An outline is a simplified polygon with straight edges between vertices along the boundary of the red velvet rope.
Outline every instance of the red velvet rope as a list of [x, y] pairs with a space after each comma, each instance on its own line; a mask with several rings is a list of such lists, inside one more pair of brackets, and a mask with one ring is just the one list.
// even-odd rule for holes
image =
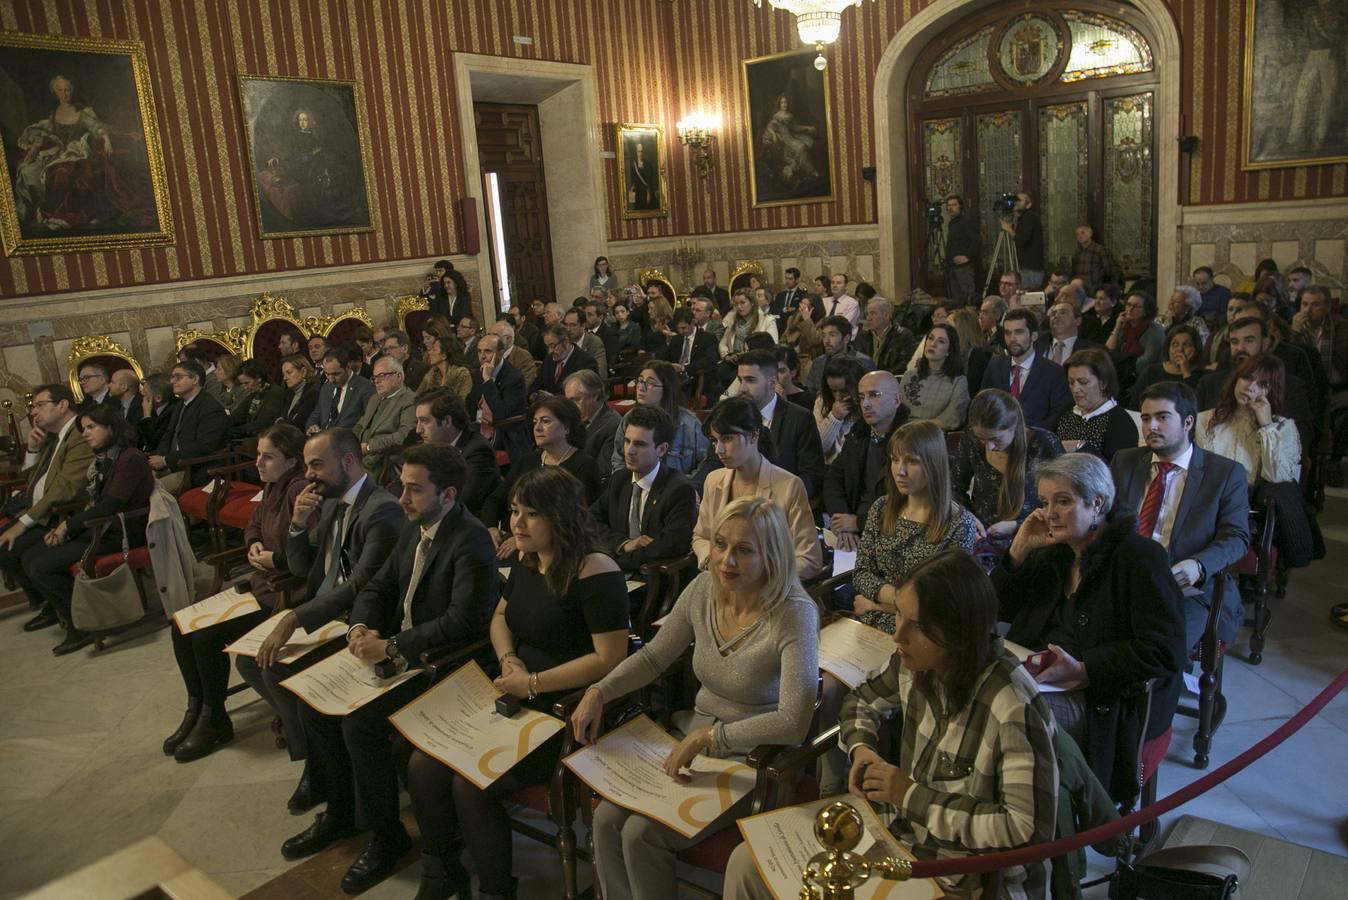
[[1348, 685], [1347, 668], [1306, 706], [1268, 736], [1224, 765], [1163, 799], [1119, 819], [1069, 837], [1008, 851], [941, 860], [917, 860], [912, 863], [912, 878], [924, 878], [985, 872], [1026, 865], [1057, 857], [1129, 831], [1170, 811], [1228, 779], [1277, 747], [1319, 713], [1329, 701]]

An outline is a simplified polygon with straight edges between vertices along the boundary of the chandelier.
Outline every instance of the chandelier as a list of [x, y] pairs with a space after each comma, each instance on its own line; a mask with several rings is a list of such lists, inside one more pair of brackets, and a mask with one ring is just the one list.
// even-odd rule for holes
[[[814, 45], [818, 55], [814, 67], [821, 71], [827, 66], [823, 53], [825, 46], [836, 41], [840, 33], [842, 11], [850, 6], [860, 6], [863, 0], [766, 0], [770, 7], [788, 12], [795, 16], [799, 36], [802, 42]], [[754, 0], [755, 6], [761, 8], [765, 0]]]

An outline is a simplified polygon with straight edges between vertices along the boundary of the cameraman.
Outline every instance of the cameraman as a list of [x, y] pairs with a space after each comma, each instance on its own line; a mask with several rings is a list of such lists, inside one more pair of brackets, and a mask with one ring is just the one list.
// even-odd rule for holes
[[1036, 292], [1042, 286], [1044, 277], [1044, 251], [1042, 225], [1038, 212], [1034, 208], [1028, 193], [1016, 193], [1012, 216], [1001, 218], [1000, 227], [1014, 240], [1023, 289]]
[[949, 216], [946, 240], [946, 285], [948, 296], [967, 305], [973, 303], [976, 298], [975, 268], [980, 252], [980, 236], [977, 227], [963, 215], [962, 200], [957, 194], [946, 197], [946, 206]]

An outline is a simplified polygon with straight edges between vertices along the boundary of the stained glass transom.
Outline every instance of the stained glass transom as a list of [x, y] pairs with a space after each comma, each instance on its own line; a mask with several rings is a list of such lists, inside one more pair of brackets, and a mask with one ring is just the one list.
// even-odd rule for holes
[[988, 65], [988, 50], [994, 27], [988, 26], [961, 41], [946, 51], [930, 70], [926, 84], [925, 98], [952, 96], [986, 90], [996, 86]]
[[1104, 103], [1104, 243], [1113, 250], [1126, 274], [1140, 274], [1151, 270], [1153, 179], [1152, 138], [1153, 116], [1153, 95], [1149, 92], [1130, 96], [1106, 99]]
[[1000, 230], [998, 217], [989, 209], [991, 202], [1005, 193], [1017, 193], [1021, 191], [1022, 153], [1021, 115], [1017, 112], [978, 114], [976, 123], [979, 193], [984, 209], [978, 210], [982, 241], [983, 262], [986, 266], [991, 262]]
[[1086, 101], [1044, 106], [1039, 109], [1039, 145], [1041, 181], [1039, 195], [1045, 241], [1046, 265], [1068, 265], [1076, 248], [1075, 226], [1087, 220], [1088, 181], [1088, 119]]
[[1053, 22], [1050, 18], [1036, 14], [1026, 14], [1011, 21], [1000, 39], [997, 50], [999, 63], [1004, 75], [1015, 83], [1025, 85], [1032, 84], [1043, 79], [1058, 61], [1063, 49], [1063, 43]]
[[1093, 78], [1153, 71], [1153, 60], [1150, 47], [1139, 32], [1122, 21], [1082, 11], [1064, 11], [1071, 37], [1071, 51], [1061, 81], [1072, 82]]

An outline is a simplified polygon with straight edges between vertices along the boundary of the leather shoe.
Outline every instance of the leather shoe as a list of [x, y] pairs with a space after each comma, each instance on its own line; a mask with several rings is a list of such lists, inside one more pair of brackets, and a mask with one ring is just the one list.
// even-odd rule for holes
[[234, 734], [231, 721], [227, 715], [222, 713], [214, 713], [204, 708], [186, 738], [178, 745], [173, 754], [176, 761], [185, 763], [205, 757], [224, 744], [232, 740]]
[[400, 859], [411, 848], [411, 840], [400, 825], [397, 833], [382, 837], [374, 835], [341, 880], [341, 889], [348, 894], [359, 894], [373, 887], [394, 872]]
[[23, 632], [35, 632], [55, 625], [59, 623], [58, 618], [49, 606], [43, 606], [36, 615], [22, 626]]
[[172, 756], [177, 748], [186, 738], [196, 723], [201, 710], [201, 703], [199, 699], [189, 698], [188, 705], [183, 718], [176, 730], [164, 740], [162, 748], [165, 755]]
[[281, 849], [282, 856], [288, 860], [297, 860], [316, 853], [339, 841], [358, 833], [356, 828], [350, 823], [342, 823], [335, 820], [325, 812], [317, 815], [314, 821], [307, 829], [283, 842]]
[[81, 631], [71, 629], [63, 641], [51, 650], [55, 656], [65, 655], [79, 650], [92, 644], [94, 640], [93, 636]]
[[457, 851], [448, 857], [422, 852], [422, 871], [417, 892], [413, 900], [471, 900], [470, 883], [469, 874], [459, 861]]
[[312, 781], [308, 764], [306, 763], [302, 776], [295, 790], [287, 802], [287, 808], [292, 815], [302, 814], [310, 810], [318, 804], [326, 800], [321, 791], [315, 788]]

